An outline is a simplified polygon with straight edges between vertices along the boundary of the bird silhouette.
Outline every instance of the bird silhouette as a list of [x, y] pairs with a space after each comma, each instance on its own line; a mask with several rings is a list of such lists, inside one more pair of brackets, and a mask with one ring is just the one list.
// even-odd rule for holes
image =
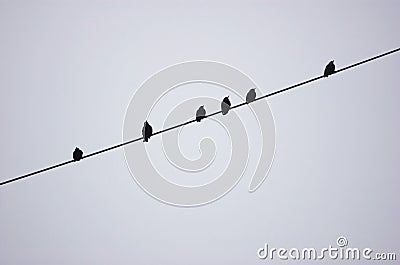
[[247, 94], [246, 97], [246, 103], [249, 103], [254, 101], [256, 97], [256, 95], [255, 88], [251, 89], [250, 89]]
[[326, 66], [324, 72], [324, 77], [327, 77], [332, 74], [335, 73], [335, 69], [334, 60], [330, 61]]
[[225, 97], [221, 103], [221, 110], [223, 115], [226, 115], [228, 113], [231, 106], [231, 103], [229, 99], [229, 96], [228, 96], [226, 97]]
[[146, 121], [145, 120], [144, 125], [142, 131], [143, 138], [143, 142], [148, 142], [148, 139], [152, 136], [153, 132], [153, 130], [150, 124]]
[[199, 122], [203, 119], [205, 118], [206, 114], [206, 110], [205, 110], [203, 105], [199, 107], [196, 113], [196, 121]]
[[77, 147], [76, 147], [73, 153], [73, 157], [74, 161], [78, 161], [82, 159], [83, 155], [83, 151], [81, 150]]

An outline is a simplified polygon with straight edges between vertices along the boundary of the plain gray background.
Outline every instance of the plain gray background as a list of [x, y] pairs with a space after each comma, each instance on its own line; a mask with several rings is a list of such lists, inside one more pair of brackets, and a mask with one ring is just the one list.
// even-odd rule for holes
[[[275, 119], [277, 141], [275, 158], [269, 175], [259, 190], [251, 194], [247, 192], [249, 177], [245, 177], [234, 190], [220, 200], [207, 206], [187, 209], [165, 205], [147, 195], [132, 179], [126, 166], [122, 148], [0, 188], [0, 264], [264, 264], [270, 262], [258, 260], [256, 251], [266, 243], [273, 247], [328, 247], [340, 235], [346, 236], [350, 246], [398, 253], [400, 242], [399, 187], [400, 127], [398, 122], [400, 77], [398, 72], [400, 53], [268, 99]], [[266, 93], [321, 74], [326, 63], [334, 58], [338, 68], [400, 46], [398, 19], [400, 1], [306, 1], [180, 1], [8, 1], [0, 0], [0, 144], [1, 148], [0, 181], [69, 159], [76, 145], [89, 153], [121, 141], [123, 120], [130, 97], [145, 79], [168, 65], [190, 60], [212, 60], [229, 64], [249, 75]], [[335, 263], [328, 259], [314, 263]], [[375, 262], [381, 264], [396, 262]]]

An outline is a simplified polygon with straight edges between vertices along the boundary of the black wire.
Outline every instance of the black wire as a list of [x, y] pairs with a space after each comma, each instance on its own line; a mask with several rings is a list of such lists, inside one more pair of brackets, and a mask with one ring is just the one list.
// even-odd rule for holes
[[[35, 175], [53, 169], [75, 162], [75, 160], [72, 160], [61, 163], [26, 174], [0, 183], [0, 185], [4, 185], [15, 181]], [[253, 102], [270, 97], [272, 96], [289, 90], [318, 80], [325, 77], [322, 75], [293, 85], [259, 97], [254, 100]], [[388, 52], [372, 57], [345, 67], [335, 71], [332, 75], [355, 67], [366, 63], [394, 53], [400, 51], [400, 48], [398, 48]], [[135, 139], [112, 146], [83, 156], [82, 159], [84, 159], [106, 152], [144, 139], [141, 137]], [[195, 119], [167, 128], [157, 132], [153, 133], [153, 135], [161, 134], [168, 131], [187, 125], [196, 121]], [[222, 113], [222, 111], [218, 111], [205, 116], [207, 118]], [[237, 105], [230, 107], [234, 109], [248, 104], [244, 102]]]
[[69, 160], [71, 161], [68, 161], [51, 166], [40, 170], [35, 171], [25, 175], [11, 179], [8, 180], [0, 183], [0, 185], [3, 185], [9, 183], [25, 178], [41, 173], [55, 168], [63, 166], [69, 164], [76, 161], [72, 160]]

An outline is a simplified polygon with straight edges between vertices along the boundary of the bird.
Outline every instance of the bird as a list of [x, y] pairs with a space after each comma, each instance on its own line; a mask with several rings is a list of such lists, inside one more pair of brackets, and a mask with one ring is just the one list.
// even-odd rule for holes
[[326, 66], [324, 72], [324, 77], [327, 77], [332, 74], [335, 73], [335, 69], [334, 60], [330, 61]]
[[199, 122], [203, 119], [205, 118], [206, 114], [206, 110], [204, 109], [204, 105], [203, 105], [199, 107], [196, 113], [196, 121]]
[[146, 121], [145, 120], [144, 125], [142, 131], [143, 138], [143, 142], [148, 142], [148, 139], [152, 136], [153, 132], [153, 130], [150, 124]]
[[78, 161], [82, 159], [83, 153], [82, 149], [81, 151], [78, 147], [76, 147], [73, 153], [73, 157], [74, 161]]
[[255, 100], [256, 96], [255, 88], [251, 89], [250, 89], [247, 94], [246, 97], [246, 103], [249, 103]]
[[229, 96], [228, 96], [226, 97], [225, 97], [221, 103], [221, 110], [223, 115], [226, 115], [228, 113], [231, 106], [231, 103], [229, 99]]

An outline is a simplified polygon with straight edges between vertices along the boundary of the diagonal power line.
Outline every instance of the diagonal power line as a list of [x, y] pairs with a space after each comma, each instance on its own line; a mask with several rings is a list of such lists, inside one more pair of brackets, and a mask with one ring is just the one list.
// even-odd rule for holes
[[[0, 181], [0, 185], [3, 185], [19, 180], [63, 166], [75, 162], [75, 160], [70, 160], [64, 162], [41, 169], [30, 173], [1, 182]], [[293, 85], [276, 91], [256, 98], [253, 102], [270, 97], [301, 86], [305, 85], [309, 83], [314, 82], [325, 77], [321, 75], [299, 83]], [[335, 71], [332, 75], [342, 72], [361, 65], [383, 57], [400, 51], [400, 48], [398, 48], [387, 52], [344, 67]], [[84, 159], [104, 153], [121, 147], [129, 144], [143, 140], [143, 136], [138, 138], [115, 145], [93, 152], [83, 156], [82, 159]], [[153, 133], [153, 135], [161, 134], [168, 131], [190, 124], [196, 121], [196, 119], [192, 119], [183, 123], [167, 128], [157, 132]], [[237, 105], [232, 106], [231, 109], [238, 108], [248, 104], [244, 102]], [[220, 114], [223, 111], [218, 111], [205, 116], [206, 118]]]

